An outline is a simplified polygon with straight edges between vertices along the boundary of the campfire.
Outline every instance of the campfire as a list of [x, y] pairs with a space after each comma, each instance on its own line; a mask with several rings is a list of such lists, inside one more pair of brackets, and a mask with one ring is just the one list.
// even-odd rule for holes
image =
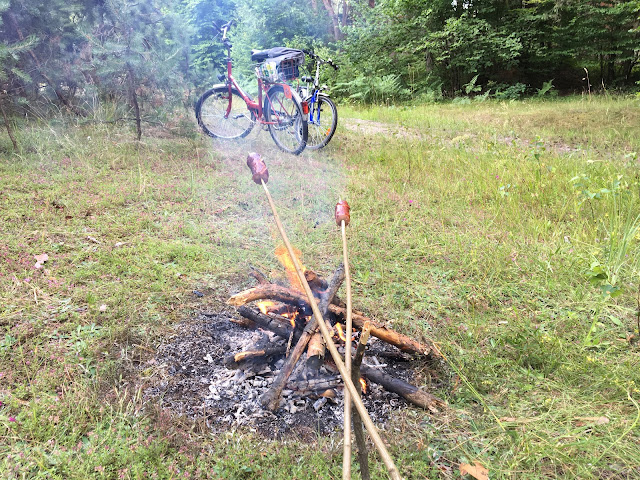
[[[321, 333], [316, 332], [305, 338], [304, 330], [311, 318], [311, 309], [306, 298], [297, 285], [284, 286], [271, 282], [259, 270], [253, 270], [250, 275], [258, 282], [257, 286], [233, 295], [227, 303], [236, 307], [240, 318], [231, 321], [246, 328], [266, 330], [272, 334], [270, 346], [256, 345], [246, 350], [235, 352], [226, 356], [224, 364], [232, 368], [255, 368], [261, 362], [267, 363], [284, 359], [289, 370], [259, 399], [264, 408], [274, 411], [286, 403], [278, 392], [287, 389], [285, 393], [295, 392], [299, 395], [303, 392], [313, 398], [336, 398], [336, 389], [343, 389], [336, 365], [325, 355], [326, 349]], [[344, 266], [340, 265], [328, 282], [313, 271], [306, 268], [304, 274], [319, 305], [326, 305], [325, 321], [340, 354], [345, 355], [347, 340], [345, 335], [346, 305], [336, 293], [344, 279]], [[395, 348], [386, 350], [384, 356], [407, 361], [407, 354], [434, 357], [439, 356], [431, 344], [418, 341], [375, 322], [358, 311], [354, 311], [352, 317], [355, 330], [349, 343], [355, 346], [359, 344], [364, 332]], [[365, 394], [367, 382], [372, 382], [400, 396], [413, 405], [435, 412], [442, 403], [439, 399], [401, 379], [396, 378], [378, 366], [365, 363], [360, 365], [361, 376], [358, 380]], [[276, 254], [288, 273], [287, 278], [291, 278], [292, 260], [279, 249]], [[298, 358], [291, 355], [295, 348], [301, 342], [307, 342]]]
[[[398, 368], [388, 363], [407, 363], [411, 356], [439, 359], [441, 354], [429, 340], [411, 338], [369, 318], [364, 313], [353, 309], [345, 229], [349, 222], [349, 205], [341, 200], [336, 206], [335, 219], [342, 232], [343, 260], [330, 277], [325, 278], [302, 265], [299, 252], [289, 242], [266, 184], [270, 175], [259, 154], [250, 154], [247, 160], [255, 182], [263, 187], [284, 244], [274, 252], [284, 267], [288, 281], [286, 285], [270, 281], [263, 273], [254, 268], [250, 275], [258, 282], [255, 286], [231, 296], [226, 303], [236, 308], [236, 315], [226, 317], [215, 315], [218, 319], [211, 334], [211, 344], [218, 347], [215, 357], [208, 353], [202, 359], [209, 363], [204, 370], [221, 381], [202, 379], [202, 383], [210, 382], [203, 410], [207, 418], [207, 408], [224, 414], [223, 406], [228, 404], [237, 409], [232, 415], [240, 424], [243, 417], [257, 418], [282, 415], [283, 410], [292, 415], [309, 411], [320, 412], [326, 408], [343, 412], [344, 441], [343, 478], [351, 478], [351, 433], [352, 419], [362, 477], [368, 478], [368, 468], [364, 432], [365, 426], [392, 479], [402, 478], [380, 437], [370, 413], [371, 400], [394, 407], [398, 405], [397, 396], [409, 403], [435, 413], [443, 404], [442, 400], [409, 383], [408, 368]], [[374, 409], [374, 418], [380, 421], [388, 410]], [[346, 288], [345, 301], [337, 294], [344, 281]], [[189, 369], [183, 365], [173, 373], [188, 373]], [[238, 405], [239, 396], [247, 402]], [[200, 360], [197, 367], [194, 372], [203, 365]]]

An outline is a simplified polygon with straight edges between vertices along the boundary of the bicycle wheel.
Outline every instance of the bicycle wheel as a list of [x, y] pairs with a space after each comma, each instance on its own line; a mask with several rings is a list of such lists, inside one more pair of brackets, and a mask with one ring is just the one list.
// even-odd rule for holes
[[301, 101], [297, 93], [288, 86], [278, 84], [271, 87], [267, 92], [264, 101], [264, 106], [263, 110], [265, 119], [272, 137], [277, 146], [283, 151], [297, 155], [303, 151], [307, 143], [308, 131], [308, 127], [306, 117], [303, 113]]
[[309, 132], [308, 136], [307, 145], [308, 149], [316, 150], [322, 148], [328, 144], [335, 132], [338, 118], [337, 109], [333, 101], [328, 96], [318, 95], [315, 102], [309, 104], [309, 115], [308, 128]]
[[242, 138], [249, 134], [255, 124], [254, 114], [248, 110], [246, 103], [237, 90], [232, 89], [230, 96], [228, 86], [220, 85], [212, 88], [203, 94], [198, 100], [195, 107], [195, 111], [198, 123], [204, 132], [211, 137], [225, 139]]

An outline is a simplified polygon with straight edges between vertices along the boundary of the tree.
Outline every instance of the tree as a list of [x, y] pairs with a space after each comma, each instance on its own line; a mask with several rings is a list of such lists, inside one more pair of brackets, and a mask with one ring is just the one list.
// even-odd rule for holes
[[[137, 140], [142, 136], [142, 123], [154, 108], [163, 104], [167, 95], [171, 95], [175, 87], [182, 84], [183, 72], [180, 67], [180, 59], [184, 57], [184, 43], [179, 34], [181, 23], [179, 18], [171, 14], [176, 4], [170, 0], [141, 2], [129, 0], [106, 0], [98, 7], [97, 16], [99, 22], [92, 30], [85, 33], [91, 53], [83, 63], [91, 65], [92, 71], [91, 82], [97, 86], [102, 98], [126, 98], [135, 122]], [[145, 108], [145, 103], [149, 104], [151, 108]]]

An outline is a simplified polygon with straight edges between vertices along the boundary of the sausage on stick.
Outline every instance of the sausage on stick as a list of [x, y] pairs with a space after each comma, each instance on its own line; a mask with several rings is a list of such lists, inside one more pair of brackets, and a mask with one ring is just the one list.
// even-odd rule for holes
[[259, 180], [262, 185], [266, 195], [280, 234], [292, 260], [296, 271], [323, 336], [327, 347], [341, 375], [346, 388], [349, 392], [358, 411], [388, 471], [390, 477], [394, 480], [402, 480], [400, 474], [366, 409], [359, 395], [355, 386], [346, 370], [345, 366], [330, 334], [299, 263], [282, 225], [274, 203], [265, 182], [265, 175], [268, 182], [268, 172], [264, 162], [258, 154], [250, 154], [247, 163], [252, 173], [255, 183]]

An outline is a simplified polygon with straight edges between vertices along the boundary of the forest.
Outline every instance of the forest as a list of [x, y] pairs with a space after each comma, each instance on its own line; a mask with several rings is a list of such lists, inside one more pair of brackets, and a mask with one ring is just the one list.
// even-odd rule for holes
[[0, 99], [5, 127], [10, 130], [9, 117], [45, 116], [59, 107], [85, 117], [106, 101], [118, 106], [110, 121], [133, 118], [136, 123], [156, 120], [167, 110], [161, 106], [191, 105], [195, 97], [214, 82], [223, 65], [224, 52], [215, 26], [235, 18], [238, 26], [231, 31], [235, 64], [247, 82], [252, 78], [249, 50], [282, 46], [311, 49], [333, 58], [342, 67], [335, 75], [325, 76], [335, 97], [347, 101], [374, 104], [433, 101], [458, 97], [513, 99], [529, 96], [601, 91], [637, 91], [640, 78], [640, 1], [632, 0], [594, 1], [590, 0], [474, 1], [424, 0], [148, 0], [142, 1], [112, 0], [3, 0], [0, 4]]
[[[162, 479], [235, 480], [377, 479], [436, 480], [639, 479], [640, 467], [640, 0], [0, 0], [0, 478], [10, 480]], [[314, 71], [311, 52], [340, 66], [320, 69], [320, 82], [329, 85], [317, 102], [293, 89], [302, 78], [258, 89], [250, 51], [278, 46], [308, 51], [302, 76]], [[226, 72], [224, 39], [233, 44], [233, 75], [241, 87], [218, 86]], [[264, 103], [240, 101], [236, 91], [265, 92]], [[267, 97], [312, 113], [307, 123]], [[357, 374], [347, 372], [349, 341]], [[309, 104], [325, 105], [321, 123]]]

